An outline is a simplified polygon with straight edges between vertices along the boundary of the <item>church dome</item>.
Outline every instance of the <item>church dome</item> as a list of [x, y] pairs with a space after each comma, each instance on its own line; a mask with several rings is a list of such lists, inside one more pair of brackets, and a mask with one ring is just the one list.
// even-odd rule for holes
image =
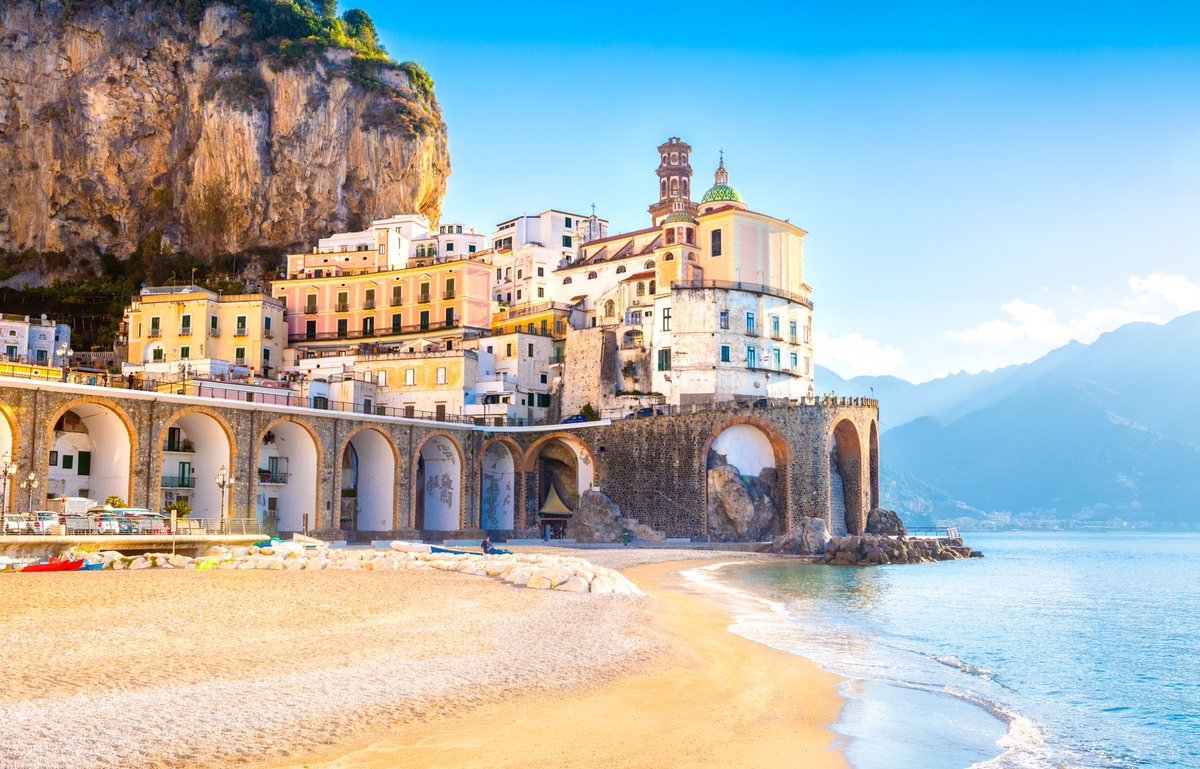
[[663, 220], [662, 224], [666, 225], [679, 223], [696, 224], [695, 218], [685, 210], [680, 208], [673, 211]]
[[705, 193], [700, 202], [703, 203], [726, 202], [742, 202], [740, 196], [736, 190], [727, 184], [716, 184]]

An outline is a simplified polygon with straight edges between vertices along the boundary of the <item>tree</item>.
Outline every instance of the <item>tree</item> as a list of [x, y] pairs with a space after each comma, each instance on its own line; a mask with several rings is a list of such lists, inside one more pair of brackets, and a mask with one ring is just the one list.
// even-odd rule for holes
[[117, 495], [110, 495], [105, 499], [105, 504], [110, 506], [115, 509], [122, 509], [128, 507], [121, 497]]
[[580, 414], [587, 418], [588, 421], [598, 421], [600, 417], [590, 402], [584, 405], [580, 410]]
[[360, 9], [350, 9], [343, 14], [342, 18], [348, 28], [348, 33], [373, 51], [378, 49], [378, 38], [375, 26], [368, 13]]
[[182, 518], [191, 514], [192, 510], [187, 502], [182, 500], [177, 500], [166, 507], [164, 512], [169, 515], [171, 512], [175, 512], [178, 518]]
[[316, 0], [316, 6], [319, 13], [324, 17], [332, 19], [336, 17], [337, 0]]

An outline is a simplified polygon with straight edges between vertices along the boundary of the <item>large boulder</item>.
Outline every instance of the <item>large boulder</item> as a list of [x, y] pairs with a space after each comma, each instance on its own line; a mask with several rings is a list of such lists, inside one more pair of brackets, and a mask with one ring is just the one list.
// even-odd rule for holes
[[894, 536], [906, 536], [907, 532], [898, 514], [892, 511], [874, 507], [868, 514], [866, 524], [866, 533], [870, 534]]
[[828, 523], [822, 518], [809, 517], [805, 516], [800, 519], [793, 530], [775, 538], [771, 545], [771, 552], [776, 553], [803, 555], [819, 555], [824, 554], [831, 539], [831, 535]]
[[588, 490], [581, 495], [569, 525], [570, 536], [580, 542], [594, 542], [613, 543], [622, 541], [624, 531], [629, 530], [633, 539], [645, 541], [660, 541], [664, 539], [664, 534], [632, 518], [621, 515], [619, 507], [602, 492], [595, 490]]
[[708, 470], [709, 507], [708, 512], [709, 533], [711, 538], [718, 541], [759, 541], [769, 538], [776, 529], [777, 519], [777, 510], [772, 494], [772, 485], [760, 477], [748, 477], [741, 475], [735, 466], [724, 464]]

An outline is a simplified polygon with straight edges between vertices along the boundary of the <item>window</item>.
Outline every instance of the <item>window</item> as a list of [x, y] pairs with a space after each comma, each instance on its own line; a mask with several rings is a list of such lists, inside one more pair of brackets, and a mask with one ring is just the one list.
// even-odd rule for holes
[[468, 246], [468, 253], [475, 253], [476, 251], [476, 247], [473, 243]]
[[564, 224], [565, 227], [569, 228], [573, 226], [573, 222], [571, 217], [565, 217]]
[[365, 290], [364, 299], [364, 309], [374, 309], [376, 295], [375, 288]]
[[74, 456], [69, 454], [62, 454], [62, 468], [70, 470], [70, 469], [74, 469]]
[[652, 295], [656, 293], [656, 280], [649, 280], [648, 289], [648, 293]]
[[722, 231], [718, 229], [712, 231], [710, 235], [710, 248], [711, 256], [715, 257], [722, 255]]
[[348, 292], [337, 292], [336, 312], [344, 312], [349, 311]]
[[648, 260], [643, 264], [643, 269], [655, 269], [655, 262], [652, 260]]
[[245, 347], [236, 347], [235, 350], [235, 364], [240, 366], [245, 364]]
[[752, 312], [746, 314], [746, 333], [752, 335], [756, 334], [755, 316]]
[[447, 371], [446, 367], [438, 367], [436, 373], [436, 384], [447, 384]]
[[348, 319], [344, 318], [337, 319], [337, 334], [338, 338], [346, 338], [348, 335]]
[[149, 333], [150, 337], [157, 337], [161, 336], [160, 317], [152, 317], [151, 320], [150, 331]]
[[455, 315], [453, 306], [445, 309], [444, 316], [444, 327], [450, 328], [455, 326]]
[[594, 279], [598, 277], [598, 273], [595, 271], [593, 271], [588, 273], [588, 279]]
[[612, 299], [605, 302], [605, 317], [611, 317], [615, 315], [615, 303]]
[[794, 352], [790, 354], [790, 368], [795, 371], [798, 367], [798, 354]]
[[545, 294], [544, 291], [544, 287], [537, 287], [536, 292], [537, 290], [537, 297], [540, 298], [544, 298]]
[[563, 279], [563, 285], [568, 285], [572, 283], [573, 282], [571, 277], [567, 277]]
[[191, 326], [191, 314], [186, 314], [181, 317], [181, 334], [191, 334], [192, 329]]
[[499, 282], [502, 278], [502, 272], [501, 268], [497, 268], [496, 271], [496, 281]]
[[374, 316], [368, 316], [363, 318], [362, 319], [361, 330], [362, 336], [369, 337], [374, 335]]
[[572, 237], [569, 235], [562, 235], [562, 246], [566, 248], [572, 248]]
[[415, 385], [415, 369], [409, 368], [405, 370], [405, 385], [410, 386]]
[[725, 310], [721, 310], [719, 314], [719, 329], [729, 329], [729, 311]]
[[243, 315], [236, 316], [235, 329], [235, 336], [245, 336], [247, 332], [247, 317]]
[[429, 330], [429, 311], [425, 310], [420, 312], [419, 319], [419, 326], [421, 330]]
[[506, 343], [506, 350], [505, 354], [507, 358], [512, 356], [512, 344], [510, 343]]
[[420, 283], [419, 302], [425, 303], [430, 301], [430, 283]]
[[730, 362], [731, 358], [731, 350], [729, 345], [722, 345], [720, 348], [720, 361], [724, 363]]
[[757, 368], [757, 348], [750, 345], [747, 349], [747, 368]]
[[789, 333], [790, 339], [792, 343], [796, 343], [797, 339], [797, 335], [798, 327], [796, 321], [791, 321], [789, 325]]
[[668, 245], [677, 243], [676, 242], [675, 228], [671, 228], [666, 231], [665, 236], [666, 234], [665, 241]]
[[516, 273], [516, 277], [519, 281], [523, 276], [523, 271], [522, 269], [518, 269]]
[[537, 267], [537, 273], [536, 273], [538, 277], [544, 277], [544, 267]]
[[50, 451], [49, 460], [49, 466], [54, 467], [58, 466], [58, 461], [59, 455], [58, 451]]
[[[309, 314], [313, 314], [317, 313], [317, 295], [313, 294], [306, 295], [306, 303], [305, 312]], [[213, 328], [216, 329], [216, 319], [214, 315], [213, 322]]]
[[779, 316], [771, 316], [771, 332], [772, 336], [779, 339], [781, 335], [780, 330], [780, 321]]
[[402, 285], [395, 285], [392, 287], [391, 302], [392, 306], [400, 306], [402, 303]]
[[671, 370], [671, 348], [663, 348], [658, 351], [657, 365], [658, 371], [667, 371]]
[[671, 331], [671, 308], [668, 307], [663, 309], [662, 318], [662, 331]]
[[264, 330], [268, 332], [272, 331], [272, 320], [270, 316], [264, 316]]
[[615, 273], [620, 274], [626, 273], [627, 269], [625, 265], [620, 265], [616, 268]]
[[313, 320], [306, 321], [305, 334], [305, 339], [315, 339], [317, 335], [317, 322]]
[[522, 298], [523, 291], [522, 289], [518, 289], [516, 293], [516, 297], [518, 301]]
[[391, 316], [391, 327], [393, 333], [400, 333], [402, 329], [402, 314], [396, 313]]
[[781, 351], [777, 348], [772, 351], [772, 356], [773, 368], [777, 370], [781, 369]]
[[155, 348], [152, 352], [152, 361], [160, 362], [164, 360], [163, 348]]
[[180, 351], [180, 359], [190, 359], [190, 346], [181, 346]]
[[533, 357], [534, 355], [534, 346], [531, 342], [527, 347], [528, 357]]
[[450, 252], [454, 250], [454, 243], [452, 242], [447, 242], [445, 249], [446, 252]]
[[387, 387], [387, 379], [388, 379], [386, 370], [382, 370], [377, 372], [376, 379], [376, 383], [381, 387]]
[[547, 384], [548, 378], [546, 373], [541, 373], [540, 376], [540, 383], [543, 384]]
[[636, 296], [640, 297], [645, 295], [645, 284], [639, 281], [636, 285], [636, 291], [635, 289]]
[[270, 363], [270, 350], [265, 348], [264, 348], [262, 352], [262, 364], [264, 368], [269, 367]]
[[445, 284], [444, 299], [454, 299], [456, 295], [455, 288], [456, 288], [455, 279], [451, 278], [447, 279]]

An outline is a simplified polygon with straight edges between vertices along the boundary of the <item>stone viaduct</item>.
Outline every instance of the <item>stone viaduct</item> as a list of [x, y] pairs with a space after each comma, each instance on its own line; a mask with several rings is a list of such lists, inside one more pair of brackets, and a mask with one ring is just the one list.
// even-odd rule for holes
[[[648, 418], [523, 428], [488, 427], [71, 384], [3, 379], [0, 383], [0, 458], [10, 454], [18, 470], [3, 490], [5, 511], [42, 507], [47, 491], [104, 499], [114, 494], [132, 506], [159, 510], [176, 493], [187, 499], [195, 517], [271, 518], [272, 525], [284, 532], [306, 530], [316, 535], [357, 540], [396, 536], [438, 538], [478, 536], [485, 530], [501, 537], [533, 534], [552, 487], [569, 508], [586, 489], [600, 489], [627, 514], [671, 537], [708, 537], [708, 466], [714, 454], [750, 475], [768, 467], [781, 531], [789, 530], [801, 516], [844, 516], [848, 531], [862, 532], [868, 508], [878, 506], [878, 406], [873, 400], [843, 399], [764, 408], [710, 409]], [[86, 477], [78, 457], [67, 470], [59, 456], [87, 453]], [[234, 482], [224, 491], [215, 479], [223, 468]], [[32, 473], [38, 482], [36, 494], [19, 486]]]

